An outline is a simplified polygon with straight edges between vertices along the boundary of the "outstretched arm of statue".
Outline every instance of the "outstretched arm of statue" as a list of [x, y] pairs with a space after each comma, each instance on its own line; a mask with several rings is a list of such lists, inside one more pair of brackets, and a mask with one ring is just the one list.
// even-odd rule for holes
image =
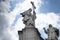
[[36, 18], [36, 13], [37, 12], [33, 11], [33, 20], [37, 19]]
[[43, 28], [46, 34], [47, 34], [47, 32], [45, 28]]

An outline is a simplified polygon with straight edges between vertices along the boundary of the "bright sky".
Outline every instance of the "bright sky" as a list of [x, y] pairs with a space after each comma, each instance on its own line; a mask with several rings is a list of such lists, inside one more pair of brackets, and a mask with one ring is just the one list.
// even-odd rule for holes
[[[0, 3], [0, 29], [1, 31], [0, 36], [0, 40], [10, 40], [8, 39], [13, 40], [19, 40], [18, 37], [18, 30], [23, 30], [21, 29], [25, 27], [25, 26], [22, 21], [23, 17], [22, 19], [22, 16], [19, 14], [29, 9], [30, 8], [32, 8], [32, 4], [31, 6], [30, 2], [33, 1], [36, 7], [36, 11], [35, 9], [36, 13], [36, 17], [37, 16], [35, 23], [36, 24], [36, 28], [38, 28], [38, 29], [41, 34], [41, 35], [44, 39], [48, 37], [47, 36], [44, 32], [43, 28], [45, 27], [47, 29], [49, 24], [50, 24], [54, 25], [52, 26], [58, 28], [60, 31], [59, 27], [60, 29], [60, 0], [1, 0]], [[3, 24], [3, 25], [2, 26], [2, 24]], [[59, 38], [60, 40], [60, 37]]]

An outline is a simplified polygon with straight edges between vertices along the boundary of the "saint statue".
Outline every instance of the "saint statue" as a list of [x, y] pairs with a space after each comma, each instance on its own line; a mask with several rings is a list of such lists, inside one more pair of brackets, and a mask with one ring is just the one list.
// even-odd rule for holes
[[[22, 13], [21, 14], [23, 18], [23, 20], [22, 20], [26, 27], [32, 26], [36, 25], [35, 24], [36, 15], [35, 10], [33, 10], [33, 14], [30, 12], [32, 12], [32, 8], [29, 8], [28, 10]], [[33, 7], [33, 9], [35, 9], [33, 2], [31, 2], [31, 3]]]
[[58, 40], [59, 32], [60, 31], [56, 28], [51, 26], [53, 25], [49, 24], [49, 28], [47, 30], [44, 28], [45, 33], [48, 35], [48, 39], [46, 40]]

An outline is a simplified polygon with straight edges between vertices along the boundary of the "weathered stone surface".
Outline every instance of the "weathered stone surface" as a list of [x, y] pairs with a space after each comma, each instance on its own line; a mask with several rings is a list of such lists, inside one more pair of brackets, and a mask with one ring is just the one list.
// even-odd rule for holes
[[[30, 28], [28, 27], [28, 28], [25, 28], [22, 30], [22, 34], [21, 33], [19, 33], [19, 37], [20, 39], [19, 40], [43, 40], [43, 38], [41, 37], [41, 35], [36, 28], [33, 27], [30, 27]], [[21, 37], [23, 37], [23, 39]], [[20, 31], [19, 31], [20, 32]], [[23, 35], [22, 35], [23, 34]]]
[[48, 29], [46, 31], [45, 27], [44, 30], [45, 32], [48, 36], [47, 40], [58, 40], [58, 35], [59, 33], [57, 28], [51, 26], [53, 25], [50, 24]]

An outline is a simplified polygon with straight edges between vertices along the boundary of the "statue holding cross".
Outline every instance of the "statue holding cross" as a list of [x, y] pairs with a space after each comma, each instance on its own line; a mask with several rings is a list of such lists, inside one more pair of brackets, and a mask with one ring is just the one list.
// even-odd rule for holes
[[33, 14], [30, 12], [32, 12], [32, 8], [31, 8], [26, 11], [22, 13], [21, 14], [23, 18], [23, 20], [22, 20], [25, 25], [25, 27], [30, 27], [35, 26], [35, 23], [36, 15], [35, 11], [36, 7], [35, 7], [33, 2], [31, 2], [33, 9]]

